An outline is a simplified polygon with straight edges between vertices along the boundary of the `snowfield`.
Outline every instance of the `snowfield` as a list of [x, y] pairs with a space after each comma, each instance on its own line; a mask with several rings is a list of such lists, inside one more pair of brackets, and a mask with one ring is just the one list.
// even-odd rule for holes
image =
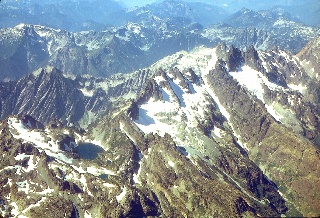
[[12, 135], [16, 138], [18, 139], [22, 139], [23, 141], [33, 143], [35, 147], [45, 151], [47, 155], [54, 157], [64, 162], [71, 164], [73, 159], [66, 156], [59, 148], [59, 144], [50, 140], [50, 141], [46, 142], [45, 136], [46, 134], [37, 130], [31, 130], [24, 126], [21, 121], [16, 118], [12, 117], [8, 118], [8, 123], [10, 127]]

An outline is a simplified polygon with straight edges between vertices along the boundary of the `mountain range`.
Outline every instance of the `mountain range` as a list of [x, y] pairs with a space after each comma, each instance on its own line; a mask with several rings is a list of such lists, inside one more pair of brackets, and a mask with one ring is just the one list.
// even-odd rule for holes
[[138, 23], [131, 23], [118, 27], [111, 27], [99, 32], [92, 31], [72, 32], [35, 25], [21, 24], [13, 28], [5, 28], [0, 30], [1, 37], [0, 42], [0, 48], [3, 52], [0, 56], [0, 62], [3, 67], [0, 70], [1, 80], [8, 80], [17, 79], [38, 69], [50, 65], [66, 73], [77, 75], [87, 74], [100, 77], [106, 77], [118, 73], [128, 73], [148, 66], [166, 56], [182, 50], [188, 51], [201, 45], [211, 47], [220, 42], [225, 42], [229, 45], [233, 45], [242, 49], [246, 49], [253, 45], [258, 49], [266, 50], [276, 47], [289, 51], [295, 54], [305, 46], [308, 41], [319, 35], [320, 29], [304, 25], [291, 19], [290, 15], [279, 9], [256, 12], [247, 9], [243, 9], [231, 17], [227, 23], [221, 23], [206, 28], [186, 18], [173, 17], [164, 19], [154, 16], [143, 15], [144, 19]]
[[[139, 72], [146, 78], [135, 82], [129, 77], [113, 88], [115, 94], [131, 80], [136, 90], [129, 100], [119, 100], [111, 107], [104, 107], [110, 94], [98, 94], [98, 85], [106, 82], [83, 77], [69, 78], [53, 68], [47, 68], [24, 78], [16, 84], [8, 83], [17, 89], [24, 85], [23, 96], [16, 99], [24, 99], [30, 105], [22, 106], [21, 110], [37, 111], [32, 102], [40, 102], [36, 94], [28, 98], [28, 92], [47, 90], [47, 96], [39, 93], [46, 101], [41, 111], [50, 112], [46, 115], [32, 114], [44, 120], [45, 126], [30, 116], [9, 116], [1, 122], [1, 146], [3, 157], [1, 161], [1, 194], [2, 215], [36, 217], [46, 211], [59, 217], [66, 216], [96, 217], [191, 216], [199, 217], [212, 216], [279, 216], [283, 214], [290, 216], [319, 216], [319, 199], [317, 195], [319, 188], [319, 113], [314, 88], [309, 84], [317, 83], [317, 78], [310, 66], [318, 63], [310, 61], [306, 66], [303, 57], [309, 53], [309, 60], [318, 59], [317, 52], [310, 52], [311, 43], [295, 57], [282, 50], [260, 51], [252, 47], [246, 51], [220, 44], [214, 48], [199, 48], [191, 52], [179, 52], [163, 59], [148, 68], [150, 72]], [[69, 123], [67, 127], [58, 119], [50, 118], [50, 113], [61, 113], [61, 104], [66, 105], [69, 121], [77, 119], [81, 106], [85, 110], [109, 110], [103, 116], [95, 120], [84, 130]], [[75, 106], [66, 102], [75, 102]], [[113, 80], [120, 81], [120, 77]]]
[[[21, 23], [46, 26], [56, 29], [60, 29], [70, 31], [86, 31], [88, 30], [101, 31], [110, 26], [120, 26], [124, 25], [128, 22], [139, 22], [147, 16], [151, 17], [155, 16], [162, 19], [165, 18], [182, 17], [198, 23], [204, 26], [212, 25], [226, 20], [242, 7], [246, 7], [256, 11], [263, 10], [270, 10], [272, 7], [266, 2], [252, 3], [252, 1], [242, 1], [226, 0], [218, 2], [199, 2], [175, 0], [165, 0], [160, 2], [156, 2], [139, 7], [129, 8], [117, 1], [111, 0], [101, 1], [103, 0], [92, 0], [82, 1], [84, 0], [70, 1], [61, 0], [55, 1], [47, 0], [43, 1], [35, 0], [21, 0], [17, 1], [11, 0], [1, 1], [0, 8], [0, 13], [1, 17], [0, 24], [1, 28], [13, 27]], [[306, 25], [311, 25], [318, 28], [320, 24], [319, 15], [320, 6], [318, 0], [305, 0], [297, 2], [279, 1], [276, 6], [288, 13], [294, 14], [294, 17]]]
[[[0, 13], [16, 10], [18, 16], [12, 22], [13, 27], [0, 28], [0, 217], [156, 217], [320, 217], [320, 97], [319, 59], [320, 55], [320, 28], [302, 23], [298, 17], [290, 14], [281, 6], [267, 10], [255, 11], [244, 8], [229, 16], [228, 12], [211, 4], [167, 0], [128, 10], [122, 5], [113, 1], [19, 1], [8, 0], [1, 7], [8, 7]], [[40, 13], [56, 19], [48, 21], [58, 25], [32, 23]], [[84, 28], [84, 12], [91, 14], [90, 24]], [[29, 23], [16, 25], [20, 17], [30, 17]], [[68, 25], [78, 31], [58, 29]], [[9, 20], [14, 15], [12, 11], [2, 18]], [[106, 20], [118, 20], [110, 26]]]

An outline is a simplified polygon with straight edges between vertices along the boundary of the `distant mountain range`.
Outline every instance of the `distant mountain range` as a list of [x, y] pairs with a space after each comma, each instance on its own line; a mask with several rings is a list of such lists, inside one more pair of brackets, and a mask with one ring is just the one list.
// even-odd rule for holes
[[[186, 2], [179, 0], [165, 0], [158, 3], [154, 3], [141, 7], [128, 9], [114, 0], [66, 1], [38, 1], [34, 0], [12, 1], [7, 0], [0, 3], [0, 28], [13, 27], [21, 23], [46, 26], [48, 27], [70, 31], [76, 31], [93, 30], [98, 31], [103, 30], [109, 26], [121, 26], [129, 22], [140, 22], [149, 17], [155, 16], [162, 19], [167, 18], [176, 18], [178, 17], [188, 19], [192, 22], [196, 22], [206, 26], [229, 20], [230, 13], [224, 9], [223, 5], [228, 5], [228, 7], [239, 7], [239, 1], [229, 1], [221, 2], [216, 6], [211, 3], [213, 2], [205, 3], [194, 2], [190, 1]], [[319, 12], [320, 6], [318, 0], [311, 0], [306, 4], [288, 4], [284, 1], [278, 3], [279, 7], [283, 9], [286, 13], [292, 13], [292, 17], [307, 25], [320, 26]], [[250, 7], [250, 2], [240, 1], [243, 6]], [[264, 8], [267, 10], [272, 9], [265, 6], [261, 7], [262, 2], [258, 8]]]
[[183, 17], [160, 18], [149, 13], [149, 10], [142, 10], [141, 20], [136, 23], [131, 23], [118, 27], [109, 27], [102, 31], [97, 32], [93, 31], [72, 32], [35, 25], [21, 24], [13, 28], [0, 29], [0, 48], [2, 52], [0, 56], [0, 64], [4, 67], [0, 68], [0, 80], [17, 79], [42, 67], [50, 65], [66, 73], [77, 75], [89, 74], [93, 76], [106, 77], [118, 73], [128, 73], [148, 66], [160, 59], [181, 50], [189, 51], [200, 45], [211, 47], [220, 42], [225, 42], [229, 45], [233, 45], [246, 50], [252, 45], [259, 49], [265, 50], [275, 47], [296, 53], [305, 46], [307, 42], [320, 34], [319, 28], [306, 26], [296, 21], [280, 8], [269, 11], [255, 12], [247, 9], [243, 9], [236, 13], [223, 23], [207, 27]]

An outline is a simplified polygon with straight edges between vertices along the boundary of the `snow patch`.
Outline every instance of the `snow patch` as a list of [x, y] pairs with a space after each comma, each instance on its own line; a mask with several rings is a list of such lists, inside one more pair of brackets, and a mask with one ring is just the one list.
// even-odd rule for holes
[[276, 120], [280, 122], [281, 122], [281, 119], [285, 118], [275, 110], [274, 106], [274, 102], [270, 105], [265, 105], [265, 106], [267, 110], [274, 118]]
[[133, 174], [133, 179], [135, 183], [141, 184], [140, 180], [139, 182], [139, 178], [142, 168], [142, 158], [143, 158], [141, 153], [139, 153], [139, 157], [140, 159], [139, 164], [139, 168], [137, 174]]
[[103, 168], [93, 167], [95, 166], [89, 166], [91, 167], [87, 167], [87, 172], [91, 174], [96, 176], [100, 176], [101, 174], [116, 175], [114, 172]]
[[11, 211], [11, 213], [15, 218], [19, 213], [19, 208], [16, 202], [12, 202], [9, 204], [13, 207]]
[[194, 49], [190, 52], [182, 51], [178, 52], [173, 55], [164, 58], [152, 65], [150, 68], [155, 70], [160, 68], [161, 67], [164, 69], [168, 70], [172, 68], [176, 67], [182, 71], [192, 68], [195, 72], [204, 72], [209, 73], [209, 71], [213, 69], [218, 59], [216, 53], [216, 48], [207, 48], [203, 46]]
[[103, 183], [104, 188], [105, 187], [112, 188], [117, 187], [113, 184], [107, 183]]
[[213, 131], [216, 136], [220, 138], [222, 138], [221, 133], [222, 130], [219, 128], [218, 127], [214, 127]]
[[[31, 209], [35, 207], [39, 207], [41, 204], [42, 203], [46, 201], [46, 197], [42, 197], [41, 200], [39, 200], [36, 204], [32, 204], [27, 207], [27, 208], [22, 211], [22, 214], [24, 214], [30, 210]], [[19, 218], [23, 216], [21, 215], [18, 216]]]
[[87, 194], [93, 197], [92, 193], [91, 192], [88, 188], [87, 181], [84, 174], [82, 174], [79, 180], [80, 182], [83, 186], [83, 191], [89, 193]]
[[81, 88], [83, 89], [79, 89], [83, 94], [84, 96], [88, 97], [92, 97], [94, 93], [94, 90], [88, 90], [85, 88]]
[[119, 202], [125, 197], [127, 190], [128, 189], [124, 186], [122, 189], [122, 192], [117, 196], [116, 197], [117, 201]]
[[173, 163], [170, 159], [168, 162], [169, 166], [174, 167], [175, 163], [174, 165], [174, 161]]
[[258, 72], [248, 67], [244, 66], [242, 69], [242, 71], [236, 72], [230, 72], [230, 75], [236, 79], [241, 85], [246, 87], [250, 92], [256, 96], [261, 100], [264, 101], [264, 96], [263, 98], [264, 92], [262, 85], [262, 81], [261, 77]]
[[271, 90], [284, 90], [284, 88], [276, 84], [269, 81], [261, 72], [257, 71], [246, 65], [244, 66], [243, 66], [241, 71], [237, 72], [230, 72], [230, 75], [238, 81], [240, 85], [244, 86], [250, 92], [263, 102], [265, 102], [264, 99], [264, 92], [263, 85], [265, 85]]
[[302, 84], [297, 85], [293, 84], [288, 84], [288, 87], [292, 89], [292, 90], [299, 91], [301, 93], [305, 92], [304, 91], [305, 89], [306, 91], [307, 87], [302, 85]]
[[42, 190], [44, 191], [38, 192], [37, 193], [37, 194], [42, 195], [47, 195], [54, 192], [54, 189], [48, 188], [46, 189]]
[[125, 132], [124, 125], [122, 122], [119, 122], [120, 128], [121, 131], [128, 136], [128, 137], [132, 142], [136, 143], [133, 137], [126, 131]]
[[161, 136], [165, 136], [165, 133], [172, 132], [173, 132], [172, 126], [168, 124], [161, 122], [159, 118], [157, 118], [156, 114], [163, 113], [173, 113], [177, 111], [178, 109], [176, 104], [166, 102], [158, 101], [153, 100], [155, 99], [150, 99], [147, 103], [140, 106], [139, 111], [139, 116], [138, 120], [135, 120], [135, 124], [145, 133], [150, 133], [152, 132], [157, 133]]
[[56, 142], [50, 141], [46, 141], [45, 136], [46, 133], [40, 132], [36, 130], [30, 130], [24, 126], [20, 120], [16, 118], [12, 117], [10, 117], [9, 119], [8, 117], [8, 122], [10, 129], [10, 131], [14, 138], [21, 139], [27, 142], [33, 143], [35, 147], [39, 149], [44, 150], [47, 155], [54, 157], [67, 163], [71, 164], [73, 159], [68, 157], [62, 153], [62, 152], [59, 148], [59, 144]]

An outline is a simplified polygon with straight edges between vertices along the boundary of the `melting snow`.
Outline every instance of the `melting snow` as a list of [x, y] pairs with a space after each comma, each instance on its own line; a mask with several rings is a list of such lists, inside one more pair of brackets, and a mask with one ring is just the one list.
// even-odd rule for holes
[[168, 161], [168, 164], [172, 167], [174, 167], [175, 163], [174, 165], [174, 161], [173, 163], [170, 159], [170, 161]]
[[214, 48], [207, 48], [202, 46], [197, 48], [196, 48], [190, 52], [182, 51], [175, 54], [167, 57], [157, 62], [151, 66], [151, 69], [159, 69], [160, 67], [168, 69], [175, 67], [179, 68], [182, 71], [191, 68], [196, 72], [205, 72], [209, 73], [209, 70], [213, 69], [215, 65], [217, 60], [216, 49]]
[[92, 167], [87, 167], [87, 172], [93, 175], [98, 176], [102, 174], [115, 175], [117, 175], [114, 172], [103, 168], [96, 168], [98, 167], [90, 166]]
[[288, 87], [292, 89], [301, 92], [299, 93], [303, 93], [303, 91], [307, 89], [307, 87], [302, 85], [302, 84], [297, 85], [293, 84], [288, 84]]
[[126, 131], [125, 132], [124, 126], [122, 122], [119, 122], [120, 128], [120, 130], [128, 136], [131, 141], [135, 143], [135, 141], [133, 137]]
[[209, 86], [207, 83], [203, 86], [206, 88], [207, 93], [211, 96], [218, 106], [219, 109], [222, 115], [228, 120], [230, 119], [230, 115], [228, 111], [226, 109], [220, 102], [219, 98], [217, 97], [213, 91]]
[[274, 102], [270, 105], [265, 105], [265, 106], [267, 110], [276, 120], [280, 122], [284, 117], [275, 110], [274, 106]]
[[[31, 208], [38, 207], [42, 204], [41, 203], [45, 202], [46, 198], [47, 197], [42, 197], [41, 200], [39, 200], [36, 204], [32, 204], [27, 207], [27, 208], [22, 211], [23, 214], [29, 211]], [[19, 215], [19, 218], [23, 216]]]
[[257, 96], [260, 100], [264, 101], [264, 96], [263, 98], [264, 92], [262, 85], [261, 85], [263, 82], [261, 75], [259, 75], [259, 72], [252, 69], [250, 67], [244, 66], [240, 72], [230, 72], [230, 75], [234, 77], [240, 84], [244, 86], [253, 94]]
[[218, 137], [221, 138], [221, 132], [222, 130], [220, 128], [214, 127], [213, 132], [214, 130], [214, 134]]
[[72, 163], [72, 158], [69, 158], [65, 156], [59, 148], [59, 146], [57, 142], [53, 142], [53, 141], [46, 142], [44, 135], [44, 133], [34, 130], [30, 130], [25, 127], [19, 119], [10, 117], [8, 120], [8, 123], [11, 128], [11, 129], [15, 129], [18, 133], [16, 135], [16, 133], [11, 131], [11, 132], [13, 136], [14, 137], [18, 139], [22, 139], [25, 141], [33, 143], [36, 148], [43, 149], [46, 153], [48, 155], [54, 157], [67, 163]]
[[31, 155], [22, 154], [18, 154], [15, 158], [15, 160], [20, 161], [20, 160], [24, 160], [26, 158], [30, 157]]
[[16, 174], [21, 175], [22, 167], [20, 165], [16, 165], [14, 166], [8, 166], [2, 169], [0, 169], [0, 172], [6, 170], [16, 169], [16, 171], [17, 169]]
[[11, 213], [15, 218], [19, 213], [19, 208], [16, 202], [11, 202], [11, 206], [13, 207], [11, 211]]
[[117, 201], [119, 202], [125, 197], [127, 190], [128, 189], [124, 186], [122, 189], [122, 192], [117, 196], [116, 197]]
[[[172, 136], [176, 143], [180, 144], [189, 145], [190, 143], [182, 136], [184, 131], [187, 131], [198, 126], [199, 119], [205, 118], [206, 110], [207, 106], [211, 103], [207, 100], [213, 99], [218, 105], [223, 115], [228, 119], [230, 115], [220, 103], [219, 100], [205, 81], [205, 84], [194, 84], [184, 78], [192, 93], [187, 92], [187, 88], [182, 88], [179, 84], [181, 83], [180, 78], [172, 80], [169, 70], [166, 71], [169, 73], [165, 76], [158, 76], [153, 79], [159, 84], [162, 81], [167, 80], [171, 87], [160, 87], [163, 97], [163, 101], [156, 101], [152, 98], [146, 103], [139, 107], [139, 118], [133, 122], [145, 133], [158, 133], [161, 137], [167, 132]], [[213, 69], [217, 61], [216, 49], [201, 47], [189, 53], [184, 52], [180, 52], [172, 56], [163, 59], [152, 66], [154, 68], [164, 67], [162, 69], [168, 69], [175, 67], [182, 71], [185, 69], [193, 68], [195, 72], [204, 77], [206, 75]], [[192, 76], [187, 71], [183, 73], [185, 77]], [[218, 137], [222, 135], [215, 133]], [[136, 177], [133, 178], [137, 181]]]
[[113, 184], [107, 183], [103, 183], [104, 188], [105, 187], [112, 188], [117, 187]]
[[171, 103], [159, 101], [155, 101], [154, 99], [150, 99], [147, 103], [140, 106], [139, 113], [139, 119], [135, 121], [136, 124], [143, 132], [148, 133], [152, 132], [157, 133], [162, 136], [167, 132], [173, 132], [172, 126], [167, 124], [160, 121], [160, 119], [155, 116], [155, 114], [164, 113], [171, 113], [177, 111], [178, 111], [177, 105]]
[[79, 180], [83, 186], [83, 191], [89, 193], [87, 194], [93, 197], [92, 193], [91, 192], [88, 188], [87, 183], [87, 181], [84, 175], [85, 174], [82, 174]]
[[54, 192], [54, 189], [48, 188], [46, 189], [42, 190], [44, 191], [38, 192], [37, 193], [37, 194], [44, 195], [46, 195]]
[[22, 182], [18, 182], [16, 183], [18, 187], [18, 191], [21, 191], [26, 193], [27, 195], [29, 192], [30, 186], [27, 180], [26, 180]]
[[141, 184], [139, 180], [139, 178], [142, 168], [142, 159], [143, 157], [141, 153], [139, 153], [139, 157], [140, 159], [139, 164], [139, 168], [137, 174], [133, 174], [133, 179], [135, 183]]
[[[35, 169], [37, 162], [38, 164], [39, 159], [37, 156], [34, 162], [34, 157], [36, 156], [32, 155], [26, 155], [24, 156], [29, 156], [28, 167], [25, 169], [24, 170], [25, 172], [29, 172]], [[19, 155], [21, 156], [17, 155], [17, 157], [14, 158], [17, 158], [18, 157], [18, 159], [22, 157], [24, 155], [22, 154]]]
[[83, 94], [84, 96], [88, 97], [92, 97], [94, 93], [94, 91], [92, 90], [88, 90], [85, 88], [81, 89], [79, 89]]

